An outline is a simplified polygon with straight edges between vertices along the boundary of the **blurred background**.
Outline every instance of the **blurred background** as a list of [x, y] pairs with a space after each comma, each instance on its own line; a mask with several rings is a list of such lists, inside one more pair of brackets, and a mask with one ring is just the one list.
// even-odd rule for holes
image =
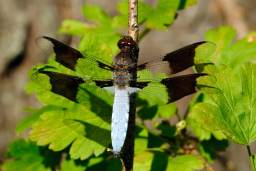
[[[24, 91], [24, 87], [28, 79], [27, 74], [33, 65], [46, 62], [49, 53], [38, 46], [35, 41], [38, 36], [47, 35], [56, 37], [64, 41], [75, 45], [75, 41], [69, 37], [58, 34], [58, 29], [61, 23], [65, 19], [76, 19], [83, 20], [82, 14], [80, 9], [85, 0], [4, 0], [0, 0], [0, 161], [3, 156], [5, 150], [9, 142], [19, 135], [15, 135], [15, 129], [16, 123], [26, 115], [25, 109], [32, 106], [39, 106], [34, 97], [27, 95]], [[161, 55], [187, 44], [197, 41], [202, 40], [204, 34], [208, 29], [222, 25], [231, 25], [236, 29], [239, 37], [243, 37], [247, 32], [256, 30], [256, 0], [198, 0], [198, 4], [186, 10], [180, 12], [177, 20], [169, 30], [162, 32], [151, 32], [141, 41], [140, 48], [140, 56], [144, 59]], [[249, 162], [246, 150], [241, 146], [232, 144], [225, 153], [221, 154], [219, 161], [213, 164], [216, 171], [249, 171]], [[86, 3], [91, 3], [103, 6], [105, 10], [111, 14], [115, 14], [115, 4], [119, 0], [111, 0], [111, 4], [106, 0], [87, 0]], [[186, 105], [190, 97], [178, 101], [180, 108]], [[146, 0], [153, 4], [155, 0]]]

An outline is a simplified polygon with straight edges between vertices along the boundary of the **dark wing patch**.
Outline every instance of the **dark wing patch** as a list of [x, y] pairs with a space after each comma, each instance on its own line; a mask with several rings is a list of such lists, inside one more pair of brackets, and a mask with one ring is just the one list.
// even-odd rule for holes
[[[56, 55], [56, 61], [68, 68], [72, 70], [75, 70], [75, 67], [77, 62], [79, 58], [83, 58], [83, 55], [77, 50], [53, 38], [45, 36], [42, 37], [50, 41], [54, 46], [53, 48]], [[103, 63], [97, 60], [95, 60], [100, 68], [108, 70], [113, 70], [113, 67]]]
[[102, 87], [108, 87], [113, 86], [113, 80], [101, 80], [103, 81], [99, 80], [94, 80], [94, 81], [98, 87], [104, 88]]
[[185, 69], [194, 65], [194, 63], [195, 49], [200, 45], [206, 42], [204, 41], [200, 42], [194, 43], [177, 50], [167, 54], [164, 56], [163, 61], [167, 61], [172, 72], [171, 72], [172, 74], [185, 70]]
[[100, 68], [107, 70], [113, 71], [114, 69], [114, 67], [101, 62], [98, 60], [96, 60], [97, 63]]
[[[168, 63], [170, 72], [169, 74], [174, 74], [184, 70], [194, 65], [194, 63], [195, 49], [200, 45], [207, 42], [203, 41], [201, 42], [199, 42], [191, 44], [180, 49], [174, 51], [165, 55], [162, 59], [162, 61], [166, 61]], [[159, 65], [164, 62], [158, 61], [153, 61], [151, 62], [147, 62], [140, 65], [139, 64], [137, 70], [142, 70], [147, 68], [158, 64]]]
[[179, 76], [170, 78], [166, 78], [161, 81], [162, 84], [166, 86], [168, 92], [169, 98], [168, 104], [169, 103], [170, 103], [178, 100], [188, 95], [192, 94], [196, 92], [196, 80], [198, 77], [208, 75], [203, 73], [202, 73], [198, 73], [196, 74], [192, 74]]
[[134, 82], [136, 81], [130, 81], [130, 86], [133, 87], [139, 88], [142, 89], [147, 86], [148, 86], [148, 84], [152, 81], [140, 81]]
[[85, 82], [84, 80], [78, 77], [54, 72], [48, 71], [40, 71], [39, 69], [39, 73], [42, 73], [47, 75], [50, 77], [50, 81], [51, 85], [52, 86], [51, 91], [57, 94], [65, 97], [71, 100], [76, 102], [76, 97], [79, 85], [80, 84]]
[[54, 46], [53, 48], [56, 55], [56, 61], [68, 68], [72, 70], [74, 70], [78, 59], [83, 57], [83, 55], [77, 50], [57, 40], [50, 37], [44, 36], [42, 37], [50, 41]]

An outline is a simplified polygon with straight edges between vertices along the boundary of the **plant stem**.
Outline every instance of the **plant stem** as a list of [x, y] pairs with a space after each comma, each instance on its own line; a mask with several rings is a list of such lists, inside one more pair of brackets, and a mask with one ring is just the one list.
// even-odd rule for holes
[[[134, 148], [135, 134], [134, 136], [135, 130], [135, 126], [136, 106], [136, 94], [134, 93], [130, 95], [130, 102], [129, 117], [127, 134], [123, 149], [122, 157], [123, 165], [123, 171], [132, 171], [133, 169], [134, 152]], [[132, 37], [134, 41], [138, 42], [139, 33], [138, 20], [138, 1], [136, 0], [129, 0], [129, 16], [128, 23], [129, 27], [128, 34]], [[132, 74], [131, 72], [133, 78], [132, 79], [136, 81], [137, 76], [137, 72], [135, 69]], [[137, 64], [138, 54], [138, 50], [135, 55], [136, 55], [137, 59], [136, 58], [133, 62]]]
[[251, 163], [253, 170], [254, 171], [256, 171], [256, 168], [254, 163], [255, 157], [252, 153], [249, 145], [246, 145], [247, 150]]
[[138, 42], [139, 33], [138, 18], [138, 0], [129, 0], [129, 23], [128, 21], [129, 28], [128, 32], [129, 36], [131, 36], [132, 37], [134, 41]]

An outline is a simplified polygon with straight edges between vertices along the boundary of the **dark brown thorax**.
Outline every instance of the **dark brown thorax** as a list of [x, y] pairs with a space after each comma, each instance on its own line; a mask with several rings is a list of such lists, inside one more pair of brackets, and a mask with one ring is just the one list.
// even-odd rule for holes
[[114, 85], [115, 85], [121, 88], [129, 86], [131, 80], [135, 80], [136, 78], [137, 65], [138, 55], [139, 49], [137, 44], [131, 37], [127, 36], [126, 36], [119, 40], [118, 45], [120, 51], [114, 59], [114, 66], [115, 68], [113, 72]]

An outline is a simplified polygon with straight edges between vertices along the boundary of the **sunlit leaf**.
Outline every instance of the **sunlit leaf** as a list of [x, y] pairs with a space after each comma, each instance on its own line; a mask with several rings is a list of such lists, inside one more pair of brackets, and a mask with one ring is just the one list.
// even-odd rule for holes
[[79, 22], [81, 21], [73, 20], [67, 20], [63, 21], [63, 22], [59, 31], [62, 33], [73, 35], [79, 35], [81, 36], [85, 34], [88, 29], [89, 26], [90, 28], [90, 25], [88, 25], [85, 23]]
[[61, 163], [61, 167], [60, 171], [84, 171], [84, 167], [82, 166], [80, 166], [76, 165], [74, 161], [72, 160], [65, 160]]
[[182, 156], [173, 157], [175, 158], [171, 157], [170, 156], [168, 164], [167, 171], [196, 171], [204, 168], [204, 162], [199, 156], [191, 155], [180, 155]]
[[[110, 142], [110, 136], [109, 125], [101, 119], [91, 112], [85, 108], [76, 106], [74, 109], [64, 109], [54, 110], [46, 112], [42, 115], [40, 120], [34, 125], [32, 130], [30, 133], [30, 138], [34, 141], [36, 141], [38, 145], [48, 145], [49, 143], [49, 148], [55, 151], [59, 151], [62, 150], [71, 144], [70, 153], [71, 157], [76, 159], [78, 158], [85, 159], [94, 154], [97, 155], [101, 154], [103, 152]], [[79, 120], [76, 122], [70, 122], [73, 120]], [[45, 127], [45, 125], [50, 125], [49, 127]]]
[[[127, 27], [127, 23], [128, 15], [127, 10], [128, 12], [128, 0], [123, 0], [119, 2], [117, 6], [117, 9], [119, 13], [119, 15], [118, 15], [113, 18], [113, 22], [116, 27]], [[150, 5], [144, 2], [144, 0], [139, 0], [138, 3], [139, 8], [138, 13], [138, 22], [140, 23], [144, 23], [148, 18], [150, 13], [153, 11], [153, 7]]]
[[[37, 92], [37, 97], [47, 105], [53, 105], [56, 107], [49, 108], [42, 113], [39, 119], [33, 126], [30, 136], [32, 140], [36, 141], [38, 145], [49, 145], [49, 148], [55, 151], [62, 150], [68, 146], [71, 145], [70, 151], [71, 157], [84, 159], [87, 158], [93, 154], [98, 155], [103, 152], [110, 142], [110, 133], [109, 122], [111, 110], [111, 100], [113, 96], [105, 91], [101, 90], [101, 93], [98, 92], [96, 87], [86, 86], [87, 85], [82, 86], [78, 93], [78, 99], [82, 104], [77, 104], [59, 95], [50, 92], [50, 88], [44, 86], [50, 83], [45, 79], [44, 85], [32, 90]], [[67, 120], [75, 120], [79, 121], [71, 124], [67, 124]], [[42, 79], [36, 79], [30, 84], [35, 84]], [[105, 106], [104, 110], [94, 105]], [[45, 125], [50, 125], [49, 127], [45, 127]], [[97, 100], [97, 104], [93, 102]]]
[[148, 86], [143, 89], [144, 90], [139, 91], [139, 95], [138, 96], [142, 99], [144, 99], [148, 101], [149, 105], [163, 105], [167, 103], [168, 101], [168, 93], [165, 86], [159, 83], [150, 83]]
[[135, 155], [134, 162], [134, 170], [139, 171], [141, 171], [150, 170], [151, 166], [151, 163], [153, 159], [154, 154], [150, 152], [145, 151], [143, 152], [138, 153]]
[[45, 111], [43, 110], [48, 110], [45, 108], [40, 109], [42, 110], [34, 110], [30, 109], [28, 112], [30, 113], [30, 115], [26, 117], [17, 124], [16, 129], [17, 132], [20, 133], [24, 131], [29, 128], [31, 128], [32, 124], [36, 122], [39, 119], [40, 115]]
[[179, 1], [177, 0], [158, 0], [156, 7], [153, 11], [149, 14], [148, 19], [146, 22], [146, 27], [153, 29], [165, 29], [169, 27], [173, 22], [177, 11], [179, 6]]
[[[200, 109], [199, 106], [197, 111], [204, 110], [204, 118], [208, 117], [209, 122], [214, 123], [215, 127], [217, 126], [224, 134], [237, 143], [244, 144], [249, 144], [256, 140], [256, 126], [255, 128], [256, 121], [253, 116], [255, 112], [255, 98], [254, 91], [256, 84], [256, 82], [254, 78], [256, 73], [256, 68], [255, 64], [246, 64], [238, 70], [234, 70], [229, 68], [221, 68], [221, 70], [217, 70], [214, 74], [216, 81], [214, 84], [216, 88], [220, 90], [219, 93], [213, 94], [208, 94], [212, 101], [202, 103]], [[209, 124], [208, 127], [212, 127], [213, 124]]]
[[93, 21], [101, 25], [105, 24], [109, 24], [109, 23], [111, 20], [110, 16], [108, 16], [108, 14], [104, 11], [103, 10], [101, 7], [95, 5], [91, 5], [85, 4], [87, 5], [84, 5], [83, 9], [83, 13], [86, 19]]
[[210, 139], [211, 135], [212, 134], [219, 139], [221, 139], [225, 138], [225, 137], [221, 131], [216, 127], [217, 123], [214, 123], [217, 121], [214, 119], [214, 115], [210, 115], [208, 114], [209, 112], [214, 113], [217, 111], [213, 111], [217, 108], [211, 108], [211, 106], [210, 105], [206, 105], [203, 103], [197, 103], [192, 109], [187, 119], [187, 122], [189, 126], [193, 131], [196, 136], [201, 140], [206, 140]]
[[[247, 62], [254, 60], [256, 57], [256, 42], [254, 41], [250, 41], [250, 39], [246, 38], [243, 39], [238, 41], [235, 41], [236, 35], [236, 33], [234, 29], [230, 27], [219, 27], [221, 28], [213, 29], [211, 30], [206, 33], [205, 37], [207, 41], [212, 42], [207, 44], [203, 45], [197, 49], [195, 58], [195, 62], [198, 63], [207, 62], [211, 62], [217, 65], [227, 65], [234, 68], [242, 65], [246, 63]], [[214, 43], [215, 47], [213, 45]]]

